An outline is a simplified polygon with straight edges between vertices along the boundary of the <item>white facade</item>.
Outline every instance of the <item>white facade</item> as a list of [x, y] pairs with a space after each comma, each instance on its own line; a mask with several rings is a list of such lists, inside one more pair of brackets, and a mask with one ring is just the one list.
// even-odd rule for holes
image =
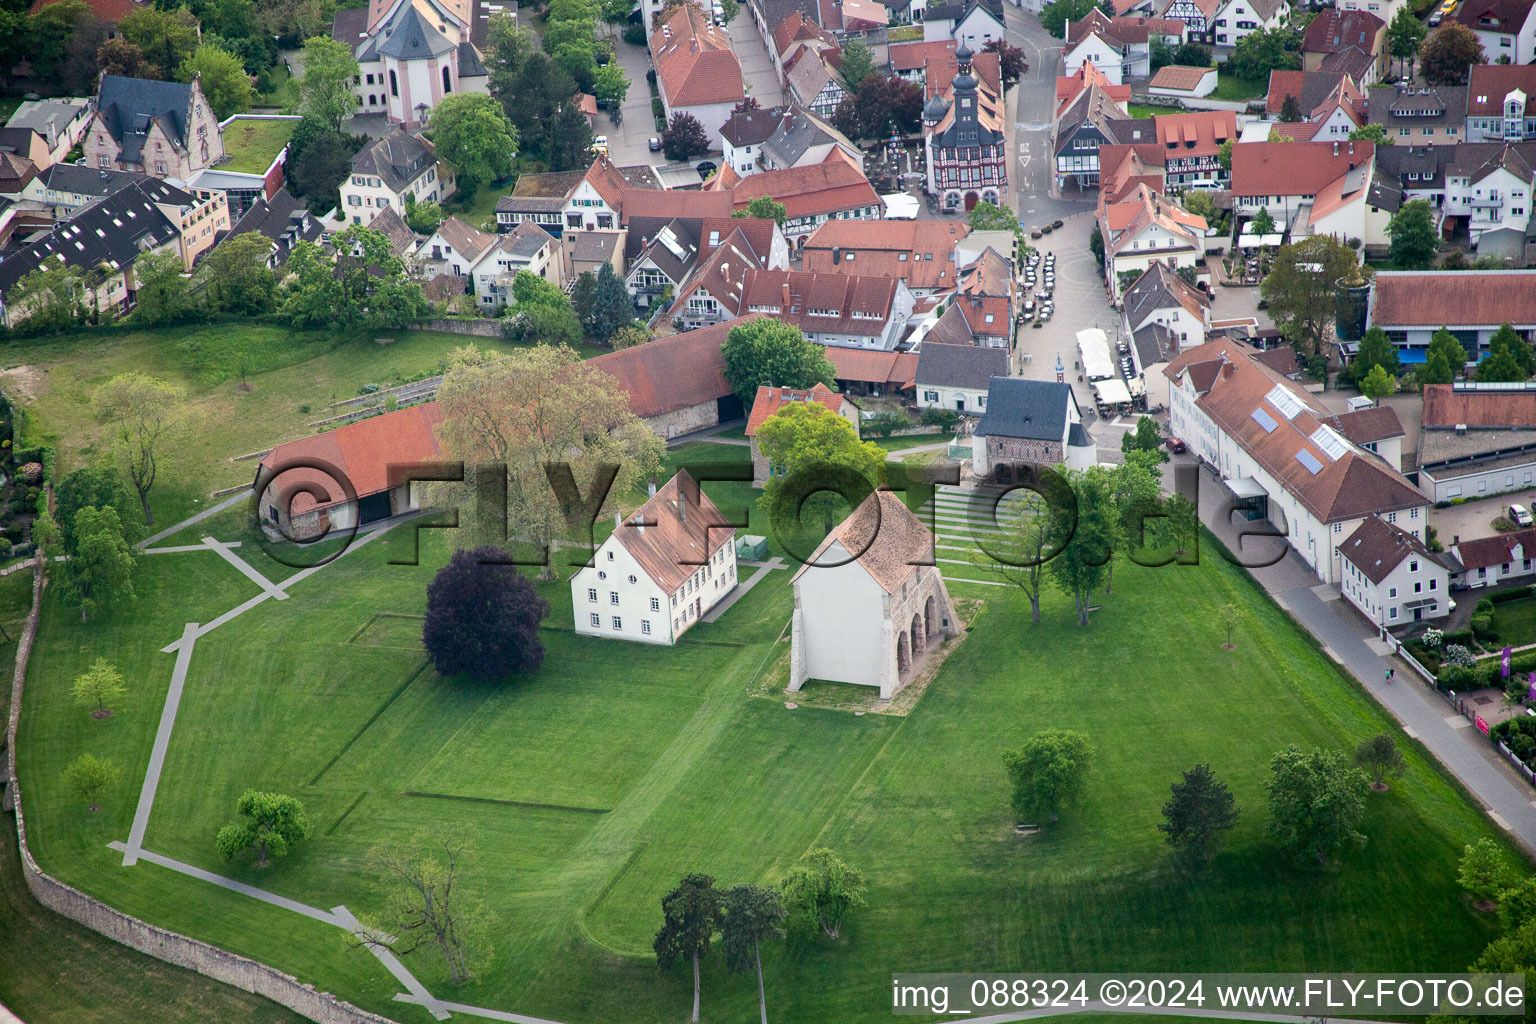
[[1131, 77], [1146, 76], [1149, 72], [1149, 52], [1147, 47], [1131, 47], [1123, 52], [1120, 46], [1104, 38], [1097, 32], [1092, 32], [1064, 52], [1062, 75], [1067, 76], [1076, 75], [1085, 62], [1090, 62], [1114, 85], [1121, 85], [1127, 75]]
[[924, 20], [924, 42], [955, 40], [958, 46], [962, 41], [974, 52], [980, 52], [988, 41], [1004, 37], [1004, 26], [978, 4], [958, 22]]
[[916, 384], [917, 399], [916, 403], [919, 408], [942, 408], [965, 414], [978, 414], [985, 411], [987, 392], [987, 388], [972, 388], [944, 385], [926, 385], [920, 382]]
[[1376, 15], [1389, 25], [1399, 10], [1406, 5], [1407, 0], [1337, 0], [1336, 6], [1339, 11], [1363, 11]]
[[619, 213], [588, 180], [583, 179], [567, 200], [561, 214], [565, 231], [592, 230], [612, 231], [618, 227]]
[[723, 162], [743, 178], [763, 169], [757, 166], [756, 162], [762, 150], [762, 145], [755, 143], [734, 146], [725, 136], [721, 135], [722, 155]]
[[1447, 569], [1434, 559], [1411, 553], [1379, 583], [1375, 583], [1346, 557], [1341, 557], [1341, 588], [1344, 598], [1354, 605], [1375, 625], [1389, 629], [1419, 621], [1443, 617], [1449, 614], [1450, 575]]
[[1289, 3], [1281, 3], [1267, 19], [1260, 14], [1250, 0], [1228, 0], [1217, 11], [1212, 25], [1213, 39], [1216, 46], [1233, 46], [1243, 38], [1257, 31], [1277, 28], [1289, 21], [1290, 9]]
[[[727, 540], [678, 588], [668, 593], [651, 578], [614, 534], [597, 551], [592, 565], [583, 567], [571, 579], [574, 626], [577, 634], [666, 645], [673, 644], [732, 589], [738, 580], [734, 544]], [[639, 529], [628, 522], [618, 529]]]
[[341, 202], [337, 214], [349, 224], [369, 224], [378, 213], [393, 206], [404, 217], [406, 195], [412, 195], [416, 202], [441, 202], [452, 194], [454, 186], [452, 177], [445, 164], [433, 163], [427, 165], [417, 177], [396, 191], [387, 185], [380, 176], [351, 173], [339, 188]]
[[1433, 464], [1419, 468], [1419, 487], [1435, 502], [1447, 502], [1530, 489], [1536, 485], [1536, 452], [1532, 452], [1528, 462], [1479, 469], [1474, 465], [1466, 467], [1440, 467]]
[[1443, 209], [1446, 216], [1467, 216], [1470, 239], [1475, 245], [1482, 232], [1499, 229], [1524, 231], [1531, 218], [1533, 183], [1501, 166], [1475, 182], [1466, 177], [1454, 177], [1447, 174]]
[[1185, 267], [1194, 267], [1204, 252], [1190, 245], [1189, 240], [1168, 230], [1153, 221], [1145, 225], [1141, 231], [1115, 252], [1106, 265], [1108, 283], [1118, 301], [1120, 289], [1119, 283], [1120, 275], [1133, 271], [1139, 273], [1146, 271], [1153, 262], [1162, 262], [1175, 270]]

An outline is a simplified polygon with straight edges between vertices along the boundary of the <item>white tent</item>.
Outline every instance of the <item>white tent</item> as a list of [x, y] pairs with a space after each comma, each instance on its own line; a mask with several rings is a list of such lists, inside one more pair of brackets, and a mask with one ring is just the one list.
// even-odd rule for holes
[[1115, 377], [1116, 373], [1114, 362], [1105, 332], [1098, 328], [1087, 328], [1076, 333], [1082, 365], [1086, 378], [1091, 381]]
[[1247, 248], [1268, 247], [1277, 248], [1283, 243], [1283, 236], [1277, 233], [1262, 235], [1255, 235], [1245, 230], [1240, 236], [1238, 243], [1238, 248]]
[[1096, 393], [1098, 404], [1105, 406], [1111, 406], [1131, 403], [1131, 396], [1125, 382], [1117, 378], [1098, 381], [1093, 385]]
[[891, 219], [913, 220], [917, 217], [920, 205], [919, 200], [915, 197], [905, 193], [897, 193], [880, 196], [884, 209], [884, 218]]

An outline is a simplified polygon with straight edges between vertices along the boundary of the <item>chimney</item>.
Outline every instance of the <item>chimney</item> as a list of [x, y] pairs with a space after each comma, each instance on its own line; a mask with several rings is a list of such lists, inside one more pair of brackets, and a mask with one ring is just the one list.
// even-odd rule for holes
[[653, 479], [648, 484], [648, 497], [654, 498], [656, 491], [656, 485]]
[[678, 488], [678, 495], [676, 507], [680, 522], [686, 524], [686, 499], [683, 487], [680, 482]]
[[1454, 431], [1455, 435], [1460, 436], [1464, 436], [1467, 434], [1468, 428], [1465, 423], [1455, 424]]
[[621, 515], [618, 509], [614, 509], [614, 529], [617, 530], [621, 527]]

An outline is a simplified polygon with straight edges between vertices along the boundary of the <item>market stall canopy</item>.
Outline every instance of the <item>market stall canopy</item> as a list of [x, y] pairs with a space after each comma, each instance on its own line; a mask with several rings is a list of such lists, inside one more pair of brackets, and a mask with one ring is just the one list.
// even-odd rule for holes
[[1098, 328], [1087, 328], [1077, 332], [1077, 340], [1084, 372], [1089, 381], [1116, 377], [1115, 365], [1105, 331]]
[[1116, 378], [1096, 382], [1093, 386], [1100, 405], [1109, 405], [1130, 404], [1131, 396], [1125, 382]]

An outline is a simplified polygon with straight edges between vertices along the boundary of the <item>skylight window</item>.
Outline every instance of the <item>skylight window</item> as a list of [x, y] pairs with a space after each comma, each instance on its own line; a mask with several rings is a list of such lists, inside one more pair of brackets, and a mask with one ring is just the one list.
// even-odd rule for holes
[[1275, 385], [1265, 396], [1266, 401], [1288, 420], [1293, 419], [1298, 414], [1303, 411], [1305, 407], [1299, 398], [1283, 386]]
[[1251, 414], [1251, 418], [1263, 428], [1266, 433], [1271, 433], [1276, 429], [1278, 425], [1274, 418], [1270, 416], [1268, 412], [1261, 408], [1255, 408]]
[[1323, 468], [1322, 464], [1310, 451], [1303, 449], [1296, 453], [1296, 459], [1313, 474], [1319, 473]]
[[1332, 461], [1336, 461], [1347, 453], [1349, 449], [1348, 442], [1328, 426], [1321, 424], [1309, 439]]

